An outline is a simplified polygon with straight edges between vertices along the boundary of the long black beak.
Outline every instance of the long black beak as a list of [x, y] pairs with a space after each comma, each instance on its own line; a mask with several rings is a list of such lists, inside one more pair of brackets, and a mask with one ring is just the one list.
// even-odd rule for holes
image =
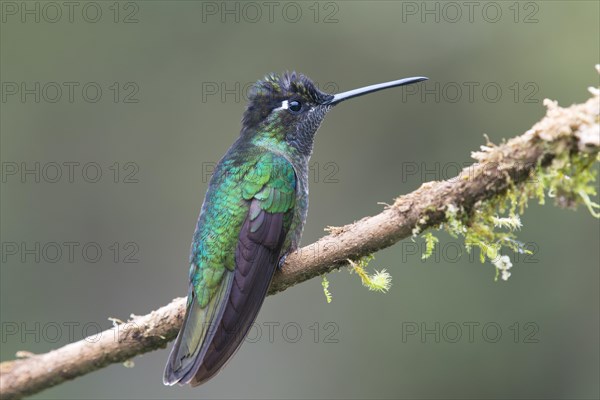
[[429, 79], [426, 77], [413, 77], [372, 85], [336, 94], [335, 94], [333, 98], [324, 104], [335, 105], [345, 100], [356, 97], [386, 89], [415, 83], [423, 81]]

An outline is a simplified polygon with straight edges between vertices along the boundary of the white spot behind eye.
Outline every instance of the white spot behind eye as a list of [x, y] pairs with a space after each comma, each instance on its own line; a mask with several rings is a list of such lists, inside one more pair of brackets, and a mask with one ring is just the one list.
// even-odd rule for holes
[[284, 110], [288, 109], [289, 105], [288, 100], [284, 100], [279, 108], [274, 109], [277, 110]]

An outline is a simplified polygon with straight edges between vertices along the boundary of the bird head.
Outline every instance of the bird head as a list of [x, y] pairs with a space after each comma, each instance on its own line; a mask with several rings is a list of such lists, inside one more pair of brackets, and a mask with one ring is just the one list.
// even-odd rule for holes
[[336, 105], [346, 100], [366, 94], [393, 87], [419, 82], [428, 79], [424, 77], [408, 78], [365, 87], [337, 94], [331, 94], [323, 92], [306, 76], [292, 72], [287, 72], [281, 75], [271, 74], [254, 84], [250, 91], [247, 107], [242, 120], [242, 134], [262, 142], [269, 141], [282, 143], [296, 150], [302, 154], [310, 155], [313, 146], [314, 136], [327, 113]]

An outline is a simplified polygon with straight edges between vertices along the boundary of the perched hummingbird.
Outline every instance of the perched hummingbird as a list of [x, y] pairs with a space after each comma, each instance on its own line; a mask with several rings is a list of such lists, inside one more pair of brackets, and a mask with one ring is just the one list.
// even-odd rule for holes
[[426, 77], [413, 77], [365, 87], [333, 95], [320, 91], [311, 80], [303, 75], [292, 72], [279, 75], [271, 74], [256, 83], [250, 91], [247, 108], [243, 116], [240, 136], [219, 162], [211, 178], [193, 237], [191, 248], [187, 308], [182, 327], [171, 352], [164, 373], [164, 383], [168, 385], [189, 383], [193, 386], [200, 385], [214, 376], [234, 354], [246, 336], [260, 309], [277, 266], [281, 267], [287, 255], [298, 248], [308, 210], [308, 185], [309, 161], [313, 148], [315, 134], [327, 113], [336, 105], [345, 100], [384, 89], [424, 81]]

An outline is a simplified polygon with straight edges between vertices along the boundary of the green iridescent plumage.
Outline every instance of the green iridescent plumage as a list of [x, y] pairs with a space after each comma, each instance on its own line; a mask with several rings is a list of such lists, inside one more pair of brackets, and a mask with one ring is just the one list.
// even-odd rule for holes
[[[251, 220], [257, 219], [258, 213], [255, 209], [251, 214], [249, 201], [254, 198], [260, 201], [261, 209], [273, 213], [290, 213], [286, 219], [288, 231], [291, 223], [291, 211], [295, 204], [295, 194], [296, 180], [293, 166], [284, 158], [256, 146], [248, 160], [248, 153], [244, 162], [240, 163], [233, 154], [231, 159], [223, 161], [210, 183], [211, 189], [207, 194], [205, 204], [211, 204], [211, 208], [203, 209], [193, 243], [191, 261], [191, 280], [200, 306], [205, 307], [216, 291], [226, 269], [231, 271], [235, 268], [234, 256], [241, 226], [248, 214]], [[256, 231], [260, 226], [256, 225], [252, 228]]]

